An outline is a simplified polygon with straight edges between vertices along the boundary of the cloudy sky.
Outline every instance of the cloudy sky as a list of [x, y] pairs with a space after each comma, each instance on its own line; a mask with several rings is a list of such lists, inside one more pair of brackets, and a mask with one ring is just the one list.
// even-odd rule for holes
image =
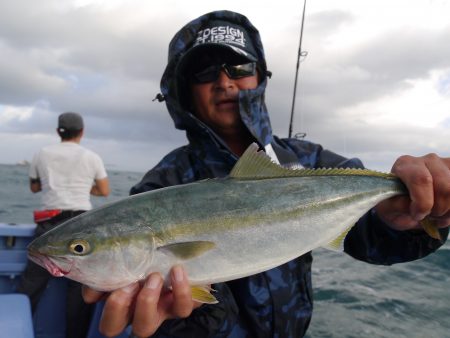
[[[296, 62], [303, 1], [205, 1], [167, 0], [163, 1], [123, 0], [24, 0], [4, 1], [0, 3], [0, 163], [15, 163], [30, 159], [40, 147], [59, 141], [55, 129], [58, 114], [65, 111], [77, 111], [83, 114], [87, 126], [82, 144], [100, 154], [109, 170], [129, 170], [143, 172], [154, 166], [163, 155], [175, 147], [186, 143], [184, 132], [175, 129], [164, 104], [151, 101], [159, 91], [159, 81], [165, 66], [168, 43], [179, 28], [192, 19], [211, 10], [228, 9], [243, 13], [259, 28], [265, 47], [269, 68], [274, 74], [267, 88], [267, 101], [275, 134], [287, 137]], [[450, 2], [445, 0], [308, 0], [302, 49], [309, 54], [301, 62], [294, 122], [294, 133], [305, 132], [307, 138], [343, 155], [360, 157], [369, 168], [389, 170], [395, 158], [402, 154], [420, 155], [433, 152], [450, 157]]]

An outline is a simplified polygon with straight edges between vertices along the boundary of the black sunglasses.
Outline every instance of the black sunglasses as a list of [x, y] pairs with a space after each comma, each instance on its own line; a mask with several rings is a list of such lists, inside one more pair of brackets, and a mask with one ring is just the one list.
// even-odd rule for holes
[[230, 79], [238, 79], [246, 77], [255, 75], [257, 67], [256, 66], [256, 62], [247, 63], [238, 65], [229, 65], [225, 63], [223, 64], [211, 65], [199, 71], [194, 73], [191, 78], [193, 82], [199, 84], [204, 83], [213, 82], [217, 80], [222, 69]]

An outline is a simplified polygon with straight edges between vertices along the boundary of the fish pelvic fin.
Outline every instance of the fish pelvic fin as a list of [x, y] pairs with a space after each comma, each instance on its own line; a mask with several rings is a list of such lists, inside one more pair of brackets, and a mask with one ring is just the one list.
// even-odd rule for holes
[[426, 217], [426, 218], [419, 222], [422, 227], [427, 234], [431, 237], [438, 240], [442, 243], [443, 241], [441, 234], [437, 225], [433, 220], [428, 217]]
[[191, 241], [189, 242], [185, 242], [169, 244], [164, 246], [159, 247], [158, 250], [168, 253], [180, 259], [186, 260], [197, 257], [212, 249], [216, 246], [214, 242], [208, 241]]
[[382, 177], [388, 179], [396, 179], [396, 175], [366, 169], [344, 168], [323, 168], [313, 169], [295, 168], [291, 165], [290, 167], [286, 167], [279, 165], [271, 160], [271, 158], [263, 151], [258, 151], [258, 146], [256, 143], [252, 143], [243, 154], [230, 172], [229, 177], [236, 179], [262, 179], [269, 178], [315, 176], [373, 176]]
[[191, 286], [192, 299], [198, 302], [206, 304], [216, 304], [219, 302], [211, 292], [215, 291], [210, 287], [208, 286]]
[[347, 228], [334, 239], [325, 245], [323, 247], [333, 251], [343, 251], [344, 247], [344, 241], [347, 235], [354, 225], [352, 225]]

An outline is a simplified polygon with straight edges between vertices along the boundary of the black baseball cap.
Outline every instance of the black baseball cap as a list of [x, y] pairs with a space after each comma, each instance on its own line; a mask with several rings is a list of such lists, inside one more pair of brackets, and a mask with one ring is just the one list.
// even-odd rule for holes
[[60, 114], [58, 118], [58, 129], [62, 132], [66, 130], [75, 130], [73, 131], [81, 130], [85, 127], [84, 126], [83, 120], [80, 114], [73, 112], [67, 112]]
[[202, 29], [198, 31], [197, 36], [193, 44], [181, 58], [178, 65], [178, 74], [183, 74], [186, 68], [192, 65], [198, 58], [201, 53], [206, 53], [213, 50], [220, 53], [221, 49], [225, 54], [232, 54], [243, 61], [252, 62], [258, 61], [256, 49], [246, 29], [240, 25], [233, 22], [218, 20], [213, 20], [207, 22]]

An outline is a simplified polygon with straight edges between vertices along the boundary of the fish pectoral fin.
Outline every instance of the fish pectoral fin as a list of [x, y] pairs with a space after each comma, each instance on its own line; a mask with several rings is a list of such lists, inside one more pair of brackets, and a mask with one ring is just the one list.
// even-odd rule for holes
[[207, 286], [191, 286], [192, 299], [198, 302], [208, 304], [217, 304], [218, 302], [217, 298], [210, 292], [214, 291], [211, 287]]
[[428, 217], [426, 217], [426, 218], [419, 222], [422, 227], [427, 234], [431, 237], [440, 241], [441, 242], [443, 241], [442, 237], [439, 231], [439, 229], [437, 225], [433, 220]]
[[335, 251], [343, 251], [344, 241], [348, 233], [354, 225], [352, 225], [347, 228], [334, 239], [322, 247]]
[[192, 241], [190, 242], [185, 242], [169, 244], [158, 248], [158, 250], [169, 253], [173, 255], [178, 258], [186, 260], [197, 257], [214, 248], [216, 243], [209, 241]]

